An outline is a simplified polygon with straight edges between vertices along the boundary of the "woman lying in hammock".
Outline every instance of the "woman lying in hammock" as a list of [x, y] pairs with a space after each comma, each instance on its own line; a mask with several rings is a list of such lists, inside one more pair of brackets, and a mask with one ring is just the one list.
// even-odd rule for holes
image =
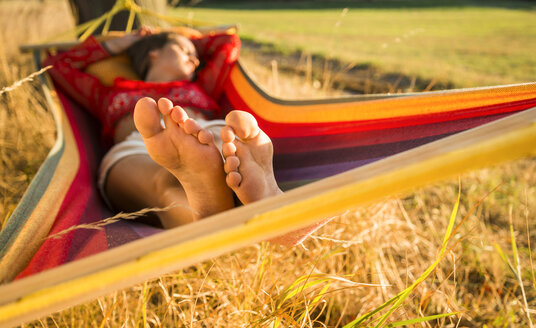
[[[112, 141], [114, 145], [102, 160], [99, 175], [99, 188], [107, 203], [116, 210], [135, 211], [149, 207], [166, 207], [176, 204], [172, 209], [156, 214], [164, 228], [176, 227], [233, 208], [235, 204], [234, 195], [245, 205], [283, 192], [277, 186], [272, 167], [273, 146], [268, 136], [260, 130], [254, 117], [246, 112], [232, 111], [222, 120], [213, 120], [219, 113], [219, 107], [193, 79], [199, 61], [194, 44], [186, 37], [172, 33], [152, 34], [151, 30], [143, 28], [138, 32], [100, 43], [92, 38], [69, 51], [48, 58], [44, 65], [54, 65], [50, 75], [70, 94], [102, 122], [104, 139]], [[129, 54], [135, 70], [143, 81], [116, 79], [113, 86], [105, 86], [95, 77], [83, 71], [90, 64], [125, 51]], [[210, 47], [224, 57], [220, 64], [218, 77], [227, 74], [237, 57], [240, 41], [236, 35], [221, 35]], [[298, 244], [319, 225], [279, 237], [273, 241], [287, 245]], [[212, 96], [217, 91], [212, 82]], [[197, 74], [206, 79], [203, 70]], [[207, 64], [205, 71], [215, 68]]]

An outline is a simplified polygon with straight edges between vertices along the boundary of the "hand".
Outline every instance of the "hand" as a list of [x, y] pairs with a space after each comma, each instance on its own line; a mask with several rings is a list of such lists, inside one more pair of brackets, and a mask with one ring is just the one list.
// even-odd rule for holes
[[116, 55], [121, 53], [127, 49], [133, 44], [137, 41], [146, 36], [152, 35], [154, 32], [153, 28], [146, 26], [142, 26], [140, 29], [131, 33], [115, 39], [109, 40], [104, 42], [107, 48], [111, 53], [111, 55]]

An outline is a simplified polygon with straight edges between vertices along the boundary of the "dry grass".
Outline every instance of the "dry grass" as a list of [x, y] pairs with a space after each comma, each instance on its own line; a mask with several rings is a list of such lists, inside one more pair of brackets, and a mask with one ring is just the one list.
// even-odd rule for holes
[[[451, 181], [421, 189], [406, 197], [393, 197], [356, 212], [346, 212], [299, 247], [292, 249], [261, 243], [109, 295], [28, 324], [37, 327], [96, 326], [103, 327], [173, 326], [196, 327], [275, 327], [278, 321], [284, 327], [340, 327], [381, 304], [415, 281], [437, 257], [452, 208], [457, 200], [458, 180]], [[497, 191], [490, 194], [455, 234], [453, 241], [458, 242], [431, 277], [418, 287], [412, 295], [388, 322], [434, 314], [461, 311], [461, 315], [419, 325], [453, 327], [528, 327], [524, 298], [529, 308], [536, 307], [536, 285], [530, 250], [534, 249], [536, 201], [536, 160], [524, 160], [463, 175], [459, 220], [495, 186], [502, 184]], [[5, 218], [13, 208], [53, 142], [54, 126], [35, 81], [4, 95], [0, 101], [0, 156], [2, 164], [0, 219]], [[39, 40], [45, 25], [51, 35], [72, 23], [63, 2], [51, 1], [42, 3], [24, 2], [0, 2], [0, 16], [10, 18], [1, 22], [1, 40], [5, 46], [0, 52], [0, 87], [11, 85], [33, 71], [29, 56], [16, 55], [16, 44]], [[269, 91], [287, 97], [317, 96], [319, 90], [303, 81], [290, 79], [283, 74], [274, 75], [274, 69], [257, 66], [252, 58], [246, 58], [248, 65]], [[497, 243], [513, 261], [509, 224], [512, 220], [526, 298], [522, 294], [519, 282], [493, 246]], [[269, 78], [278, 80], [286, 86], [277, 90]], [[57, 19], [43, 19], [48, 15], [58, 15]], [[381, 286], [363, 286], [358, 283], [376, 284]]]
[[[14, 90], [0, 95], [0, 157], [2, 164], [0, 184], [0, 219], [2, 223], [7, 218], [14, 208], [32, 177], [36, 172], [54, 141], [55, 129], [52, 117], [47, 111], [44, 98], [40, 91], [39, 83], [35, 81], [23, 84]], [[45, 23], [48, 21], [69, 26], [73, 25], [72, 17], [66, 16], [66, 4], [57, 2], [45, 5], [31, 2], [26, 2], [22, 7], [19, 2], [11, 1], [5, 1], [0, 4], [1, 15], [0, 40], [2, 47], [0, 53], [0, 88], [11, 86], [20, 80], [30, 75], [35, 70], [31, 55], [21, 55], [18, 51], [18, 46], [23, 43], [39, 42], [43, 37], [50, 36], [59, 32], [64, 28], [59, 25]]]

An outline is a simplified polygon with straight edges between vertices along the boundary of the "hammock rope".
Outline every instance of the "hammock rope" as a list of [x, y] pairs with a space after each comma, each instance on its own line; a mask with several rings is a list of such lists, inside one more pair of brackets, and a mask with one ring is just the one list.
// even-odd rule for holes
[[49, 43], [53, 41], [60, 40], [75, 35], [79, 41], [84, 41], [89, 37], [103, 24], [102, 35], [108, 35], [110, 31], [111, 21], [118, 13], [125, 10], [129, 12], [129, 17], [124, 30], [125, 33], [131, 33], [133, 28], [134, 22], [137, 19], [140, 24], [147, 18], [155, 18], [159, 20], [167, 22], [175, 26], [200, 27], [205, 27], [216, 26], [213, 22], [198, 20], [176, 16], [162, 14], [139, 5], [132, 0], [116, 0], [111, 9], [100, 16], [86, 22], [77, 25], [72, 29], [54, 35], [46, 39], [43, 43]]

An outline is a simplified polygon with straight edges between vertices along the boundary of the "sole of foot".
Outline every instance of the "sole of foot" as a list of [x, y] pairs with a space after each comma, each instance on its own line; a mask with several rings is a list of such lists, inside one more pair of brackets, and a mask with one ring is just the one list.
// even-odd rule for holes
[[277, 184], [274, 176], [273, 167], [273, 146], [269, 137], [259, 128], [256, 120], [251, 114], [241, 111], [232, 111], [225, 118], [226, 125], [221, 132], [221, 138], [223, 143], [222, 150], [225, 160], [226, 183], [232, 189], [243, 204], [248, 204], [268, 197], [277, 195], [282, 193]]
[[[218, 149], [214, 144], [214, 136], [209, 131], [203, 130], [196, 121], [188, 117], [186, 111], [178, 106], [174, 106], [170, 100], [165, 98], [158, 99], [158, 103], [147, 97], [139, 100], [134, 111], [134, 122], [144, 141], [149, 154], [154, 161], [166, 169], [177, 178], [185, 191], [190, 205], [199, 219], [234, 207], [232, 192], [226, 184], [222, 158]], [[164, 126], [160, 123], [163, 116]]]

